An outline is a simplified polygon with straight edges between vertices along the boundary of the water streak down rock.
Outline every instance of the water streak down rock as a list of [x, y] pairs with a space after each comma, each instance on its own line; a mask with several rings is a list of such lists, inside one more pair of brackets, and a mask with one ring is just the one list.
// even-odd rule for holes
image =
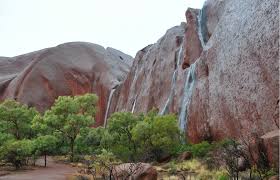
[[[183, 79], [178, 77], [183, 73], [181, 66], [183, 62], [184, 43], [185, 23], [180, 24], [182, 25], [169, 29], [166, 34], [155, 43], [144, 48], [138, 52], [133, 63], [131, 70], [123, 84], [117, 88], [117, 93], [114, 94], [113, 100], [114, 108], [112, 106], [111, 112], [120, 111], [131, 111], [135, 113], [140, 112], [146, 112], [150, 110], [154, 107], [159, 109], [161, 113], [170, 112], [174, 112], [174, 104], [179, 104], [180, 99], [177, 98], [181, 92], [177, 92], [177, 87]], [[183, 87], [183, 84], [179, 85]]]
[[186, 73], [186, 79], [184, 87], [184, 90], [182, 98], [181, 110], [179, 116], [179, 127], [181, 130], [181, 131], [186, 133], [188, 116], [189, 107], [192, 96], [193, 90], [195, 83], [196, 76], [195, 75], [196, 65], [195, 63], [191, 65], [189, 69]]
[[204, 50], [205, 45], [204, 38], [202, 30], [202, 14], [203, 8], [201, 11], [200, 9], [197, 17], [198, 21], [198, 26], [197, 24], [198, 28], [198, 34], [201, 45]]
[[176, 63], [175, 69], [172, 76], [171, 87], [170, 93], [166, 102], [164, 106], [164, 107], [160, 113], [160, 115], [164, 115], [164, 114], [168, 113], [168, 110], [170, 106], [173, 101], [174, 96], [175, 92], [176, 83], [178, 74], [179, 65], [181, 64], [183, 56], [183, 43], [181, 43], [180, 48], [177, 54]]
[[112, 89], [111, 89], [108, 101], [106, 109], [106, 111], [104, 119], [104, 127], [108, 126], [107, 125], [108, 118], [108, 114], [110, 109], [111, 101], [114, 93], [116, 89], [114, 88]]

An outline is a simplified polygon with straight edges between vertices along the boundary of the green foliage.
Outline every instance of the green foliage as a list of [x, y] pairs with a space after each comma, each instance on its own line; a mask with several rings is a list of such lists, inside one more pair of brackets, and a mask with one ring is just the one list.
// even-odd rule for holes
[[92, 174], [95, 180], [97, 174], [102, 177], [104, 178], [102, 179], [112, 179], [113, 177], [113, 172], [114, 166], [121, 163], [121, 162], [117, 160], [113, 153], [104, 149], [102, 149], [100, 154], [95, 156], [86, 156], [85, 158], [89, 163], [88, 169], [91, 175]]
[[41, 136], [35, 139], [34, 142], [35, 147], [37, 152], [36, 153], [43, 155], [47, 154], [51, 154], [52, 153], [56, 150], [57, 140], [55, 136], [49, 135], [44, 135], [46, 136]]
[[202, 180], [227, 180], [231, 179], [229, 177], [224, 170], [210, 171], [206, 169], [202, 169], [199, 173], [197, 179]]
[[13, 164], [17, 169], [21, 167], [21, 166], [25, 164], [27, 157], [30, 157], [34, 148], [34, 143], [30, 140], [22, 139], [24, 140], [13, 140], [7, 141], [4, 145], [0, 147], [0, 157], [1, 159]]
[[227, 139], [220, 141], [211, 143], [207, 141], [202, 141], [201, 143], [193, 144], [179, 144], [175, 149], [176, 154], [178, 155], [186, 151], [188, 151], [192, 153], [193, 157], [202, 158], [207, 158], [210, 152], [217, 151], [215, 150], [219, 149], [223, 147], [226, 147], [233, 144], [233, 140]]
[[244, 149], [237, 141], [233, 140], [226, 140], [221, 146], [221, 158], [225, 164], [225, 167], [227, 171], [229, 176], [234, 179], [238, 179], [240, 174], [240, 170], [238, 160], [240, 158], [242, 158], [246, 160], [248, 159]]
[[207, 141], [202, 141], [201, 143], [193, 144], [182, 144], [176, 147], [175, 154], [179, 155], [181, 153], [188, 151], [192, 153], [193, 157], [203, 158], [207, 156], [207, 154], [213, 150], [217, 147], [217, 144], [215, 143], [210, 143]]
[[191, 160], [180, 162], [182, 163], [178, 164], [178, 167], [181, 169], [179, 170], [186, 171], [195, 171], [199, 169], [201, 169], [202, 165], [201, 162], [196, 159], [191, 159]]
[[112, 144], [116, 144], [114, 142], [114, 138], [106, 128], [103, 132], [101, 141], [100, 142], [100, 148], [103, 149], [112, 149]]
[[159, 159], [165, 154], [172, 154], [175, 148], [179, 143], [180, 132], [177, 126], [176, 116], [172, 115], [159, 116], [155, 111], [150, 111], [146, 116], [142, 114], [138, 115], [133, 114], [129, 112], [119, 112], [115, 113], [110, 117], [107, 129], [102, 130], [102, 134], [99, 129], [99, 131], [102, 135], [101, 141], [99, 141], [100, 137], [95, 133], [95, 138], [97, 141], [96, 145], [99, 144], [99, 148], [104, 148], [110, 150], [114, 154], [121, 160], [126, 162], [137, 161], [141, 160], [148, 161], [152, 160]]
[[33, 122], [33, 127], [37, 127], [40, 129], [49, 131], [58, 138], [63, 138], [60, 140], [69, 147], [71, 154], [71, 160], [72, 162], [75, 154], [74, 151], [77, 137], [81, 134], [79, 133], [89, 130], [89, 126], [93, 125], [94, 121], [94, 117], [96, 110], [97, 96], [93, 94], [84, 94], [86, 95], [72, 97], [68, 96], [62, 96], [57, 99], [51, 109], [45, 112], [44, 116], [41, 119], [38, 115]]
[[17, 102], [13, 100], [6, 100], [0, 104], [0, 159], [13, 164], [17, 168], [19, 168], [26, 163], [26, 159], [31, 156], [34, 151], [34, 143], [31, 138], [35, 137], [35, 133], [31, 127], [31, 123], [33, 118], [39, 114], [34, 108], [30, 108]]
[[230, 179], [228, 175], [221, 175], [217, 178], [220, 178], [217, 180], [229, 180]]
[[177, 167], [174, 161], [172, 161], [168, 164], [169, 170], [168, 168], [168, 173], [173, 175], [177, 173]]
[[179, 174], [189, 174], [190, 172], [194, 174], [196, 174], [195, 175], [194, 179], [201, 180], [229, 180], [229, 178], [225, 169], [221, 168], [217, 169], [209, 170], [202, 160], [199, 158], [193, 158], [193, 159], [177, 163], [173, 161], [168, 164], [169, 166], [169, 172], [175, 170], [172, 170], [172, 166], [176, 167], [176, 171], [179, 172], [181, 173]]
[[107, 164], [116, 162], [115, 163], [119, 162], [117, 160], [117, 159], [113, 153], [104, 149], [102, 149], [100, 154], [96, 156], [95, 161], [96, 163], [100, 163], [101, 162]]
[[211, 151], [213, 148], [213, 144], [208, 143], [210, 142], [204, 141], [203, 142], [196, 144], [192, 145], [191, 150], [194, 157], [205, 157], [209, 151]]
[[97, 101], [97, 97], [95, 95], [87, 94], [88, 95], [72, 97], [68, 96], [62, 96], [57, 99], [51, 109], [47, 111], [44, 116], [44, 123], [50, 128], [55, 131], [60, 132], [70, 139], [75, 139], [81, 128], [88, 127], [94, 123], [93, 117], [95, 112], [95, 105]]
[[165, 154], [172, 154], [175, 147], [179, 145], [180, 133], [179, 129], [178, 129], [176, 117], [174, 115], [170, 115], [160, 116], [153, 114], [148, 115], [150, 116], [146, 116], [144, 121], [140, 122], [132, 129], [132, 133], [133, 139], [139, 146], [142, 158], [143, 159], [150, 159], [150, 160], [154, 159], [158, 160]]
[[17, 139], [30, 138], [34, 136], [34, 133], [30, 127], [32, 119], [37, 115], [40, 114], [33, 108], [28, 108], [28, 107], [17, 102], [13, 100], [6, 100], [0, 104], [0, 133], [10, 134], [14, 136]]
[[[106, 134], [106, 139], [102, 140], [103, 145], [108, 147], [113, 153], [121, 159], [125, 161], [129, 161], [127, 160], [133, 161], [135, 160], [135, 156], [137, 153], [137, 147], [136, 143], [132, 138], [132, 132], [131, 132], [133, 128], [138, 122], [142, 120], [141, 117], [139, 117], [129, 112], [117, 112], [112, 115], [109, 119], [108, 128], [108, 134]], [[110, 135], [112, 137], [109, 137], [109, 133]], [[108, 144], [103, 144], [106, 143]]]
[[5, 143], [10, 140], [13, 140], [14, 138], [15, 137], [11, 134], [5, 133], [1, 133], [0, 131], [0, 147]]
[[35, 158], [36, 160], [37, 156], [41, 156], [44, 155], [45, 157], [45, 167], [47, 163], [46, 155], [50, 155], [56, 151], [57, 147], [57, 142], [58, 142], [56, 137], [51, 135], [43, 135], [45, 136], [40, 136], [33, 140], [34, 148], [34, 149], [32, 153], [34, 161], [34, 165], [35, 163]]
[[42, 116], [39, 114], [35, 116], [32, 121], [31, 126], [32, 130], [34, 131], [37, 136], [42, 135], [46, 135], [51, 133], [51, 130], [44, 121], [43, 116]]
[[80, 134], [77, 138], [76, 145], [76, 151], [80, 154], [93, 154], [100, 153], [102, 147], [101, 144], [102, 143], [102, 139], [106, 139], [104, 137], [106, 133], [107, 129], [106, 131], [105, 128], [101, 127], [97, 127], [99, 128], [85, 128], [81, 130]]

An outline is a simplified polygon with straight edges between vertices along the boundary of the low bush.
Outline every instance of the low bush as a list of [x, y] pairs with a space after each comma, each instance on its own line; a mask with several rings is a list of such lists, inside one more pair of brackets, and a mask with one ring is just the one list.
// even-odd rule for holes
[[191, 152], [193, 157], [198, 158], [202, 158], [206, 157], [208, 153], [214, 150], [215, 150], [218, 145], [215, 143], [210, 143], [207, 141], [202, 141], [201, 143], [193, 144], [182, 144], [177, 147], [176, 148], [176, 153], [174, 153], [178, 155], [186, 151]]
[[212, 149], [213, 151], [214, 145], [209, 143], [210, 142], [204, 141], [203, 142], [196, 144], [192, 145], [191, 147], [191, 151], [194, 157], [204, 157], [208, 154], [206, 153], [209, 153]]
[[201, 162], [196, 159], [190, 159], [192, 160], [185, 161], [181, 163], [180, 163], [177, 165], [180, 170], [185, 171], [196, 171], [202, 167], [202, 166]]
[[[213, 170], [209, 170], [206, 165], [205, 165], [201, 159], [193, 158], [193, 159], [186, 161], [181, 162], [177, 164], [176, 163], [177, 170], [181, 172], [184, 174], [192, 173], [196, 175], [196, 178], [194, 179], [203, 180], [226, 180], [230, 179], [228, 178], [226, 170], [222, 168], [217, 169]], [[186, 172], [184, 173], [182, 172]]]
[[14, 165], [16, 169], [18, 169], [24, 165], [26, 164], [28, 157], [30, 157], [32, 154], [34, 148], [34, 144], [31, 140], [27, 140], [23, 139], [25, 140], [12, 140], [5, 143], [0, 149], [0, 159], [13, 164]]
[[168, 173], [172, 175], [176, 174], [177, 172], [177, 167], [174, 161], [171, 161], [168, 165]]
[[147, 161], [160, 160], [162, 157], [171, 155], [174, 151], [174, 147], [177, 147], [180, 143], [180, 132], [178, 128], [177, 123], [176, 116], [172, 115], [167, 115], [161, 116], [153, 111], [144, 116], [143, 114], [137, 115], [127, 112], [118, 112], [113, 114], [110, 118], [108, 123], [108, 127], [105, 131], [100, 143], [100, 148], [104, 148], [112, 152], [120, 159], [125, 162]]

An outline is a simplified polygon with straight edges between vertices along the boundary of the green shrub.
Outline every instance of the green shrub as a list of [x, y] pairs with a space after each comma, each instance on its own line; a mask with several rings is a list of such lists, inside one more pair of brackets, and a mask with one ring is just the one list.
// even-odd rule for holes
[[196, 144], [192, 145], [191, 150], [192, 153], [194, 157], [205, 157], [209, 151], [210, 152], [213, 148], [213, 145], [206, 141], [203, 141], [203, 142]]
[[27, 140], [23, 139], [25, 140], [11, 140], [6, 142], [0, 149], [0, 158], [5, 161], [11, 163], [15, 166], [16, 169], [18, 169], [24, 165], [26, 164], [26, 162], [27, 158], [31, 156], [34, 149], [34, 144], [31, 140]]
[[88, 157], [88, 160], [92, 160], [92, 164], [90, 166], [90, 172], [92, 172], [94, 176], [99, 175], [100, 175], [105, 179], [111, 179], [113, 174], [113, 170], [115, 166], [116, 165], [121, 163], [114, 155], [113, 153], [103, 149], [99, 155], [95, 156]]
[[203, 166], [200, 161], [199, 161], [196, 159], [190, 159], [192, 160], [185, 161], [179, 164], [178, 167], [183, 171], [195, 171], [199, 169]]
[[106, 148], [112, 152], [120, 159], [125, 162], [158, 160], [164, 155], [169, 155], [174, 152], [174, 148], [179, 145], [180, 133], [179, 129], [178, 129], [176, 117], [173, 115], [158, 116], [156, 112], [151, 111], [146, 116], [142, 115], [135, 115], [131, 113], [127, 112], [119, 112], [115, 113], [110, 117], [107, 130], [105, 132], [100, 144], [102, 148]]
[[39, 114], [34, 108], [30, 108], [25, 105], [21, 104], [20, 103], [13, 100], [6, 100], [0, 104], [0, 133], [3, 133], [8, 134], [14, 136], [15, 139], [20, 140], [26, 138], [31, 138], [35, 135], [31, 127], [31, 123], [34, 117], [38, 114]]
[[13, 138], [15, 137], [11, 134], [7, 133], [1, 133], [0, 131], [0, 147], [8, 141], [11, 140], [15, 139]]
[[193, 144], [182, 144], [176, 147], [175, 154], [179, 155], [180, 154], [186, 151], [188, 151], [192, 153], [193, 157], [197, 157], [202, 158], [206, 156], [210, 151], [214, 150], [216, 145], [214, 144], [210, 144], [210, 143], [206, 141], [202, 141], [201, 143]]
[[55, 136], [61, 138], [60, 140], [64, 143], [63, 145], [68, 147], [68, 152], [70, 152], [72, 162], [76, 153], [75, 149], [78, 137], [80, 136], [82, 132], [88, 131], [90, 126], [94, 125], [94, 118], [96, 111], [96, 106], [98, 98], [95, 94], [85, 94], [83, 95], [73, 97], [69, 96], [61, 96], [56, 99], [53, 105], [50, 109], [46, 111], [43, 117], [33, 120], [33, 126], [38, 127], [41, 129], [48, 129], [48, 134], [55, 134]]
[[102, 139], [102, 146], [107, 148], [116, 155], [116, 156], [124, 161], [134, 161], [136, 160], [137, 150], [137, 146], [136, 142], [132, 139], [132, 130], [141, 119], [140, 117], [129, 112], [116, 112], [109, 118], [108, 123], [107, 131], [108, 131]]
[[230, 179], [228, 175], [220, 175], [218, 178], [218, 180], [229, 180]]
[[141, 153], [141, 159], [146, 160], [159, 160], [164, 155], [169, 154], [173, 154], [174, 150], [180, 143], [180, 132], [177, 125], [177, 121], [175, 115], [166, 115], [162, 116], [154, 115], [152, 116], [146, 116], [144, 121], [138, 123], [132, 130], [132, 138], [139, 146], [139, 150]]
[[168, 173], [173, 175], [177, 173], [177, 167], [174, 161], [173, 161], [168, 164], [169, 170], [168, 168]]
[[83, 155], [88, 154], [93, 154], [100, 153], [100, 152], [102, 148], [101, 143], [102, 145], [102, 140], [106, 134], [106, 129], [102, 127], [97, 127], [99, 128], [87, 128], [82, 130], [80, 134], [77, 138], [75, 149], [76, 152]]

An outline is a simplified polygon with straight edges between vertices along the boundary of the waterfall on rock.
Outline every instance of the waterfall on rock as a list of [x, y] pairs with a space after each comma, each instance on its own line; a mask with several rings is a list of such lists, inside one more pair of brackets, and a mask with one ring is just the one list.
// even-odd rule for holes
[[107, 125], [108, 114], [110, 109], [111, 101], [114, 93], [116, 89], [111, 89], [108, 101], [106, 109], [106, 111], [104, 119], [104, 127], [108, 126]]
[[134, 98], [136, 99], [134, 99], [132, 108], [131, 113], [134, 113], [135, 108], [136, 104], [137, 97]]
[[170, 93], [166, 102], [163, 109], [162, 110], [159, 114], [162, 115], [166, 114], [167, 112], [168, 114], [169, 107], [173, 100], [175, 91], [176, 82], [177, 80], [178, 68], [181, 62], [181, 60], [183, 57], [183, 43], [181, 43], [179, 51], [177, 51], [176, 62], [176, 67], [174, 71], [172, 76], [171, 87]]
[[[186, 131], [187, 127], [187, 122], [189, 107], [191, 100], [192, 95], [195, 82], [195, 78], [196, 62], [192, 64], [191, 64], [190, 68], [185, 72], [186, 74], [186, 79], [184, 87], [182, 103], [181, 102], [181, 107], [179, 115], [179, 128], [184, 132]], [[197, 17], [198, 23], [197, 25], [198, 31], [197, 33], [202, 47], [204, 50], [205, 45], [202, 29], [202, 10], [199, 10], [198, 16]]]
[[198, 17], [197, 15], [198, 22], [198, 26], [197, 24], [198, 30], [198, 34], [201, 45], [204, 50], [205, 45], [204, 38], [202, 30], [202, 10], [199, 10]]
[[195, 83], [195, 75], [196, 63], [193, 64], [191, 64], [190, 68], [185, 72], [186, 74], [186, 79], [184, 87], [182, 103], [181, 104], [181, 110], [179, 116], [179, 127], [184, 133], [187, 127], [188, 109], [189, 107], [192, 95], [193, 88]]

